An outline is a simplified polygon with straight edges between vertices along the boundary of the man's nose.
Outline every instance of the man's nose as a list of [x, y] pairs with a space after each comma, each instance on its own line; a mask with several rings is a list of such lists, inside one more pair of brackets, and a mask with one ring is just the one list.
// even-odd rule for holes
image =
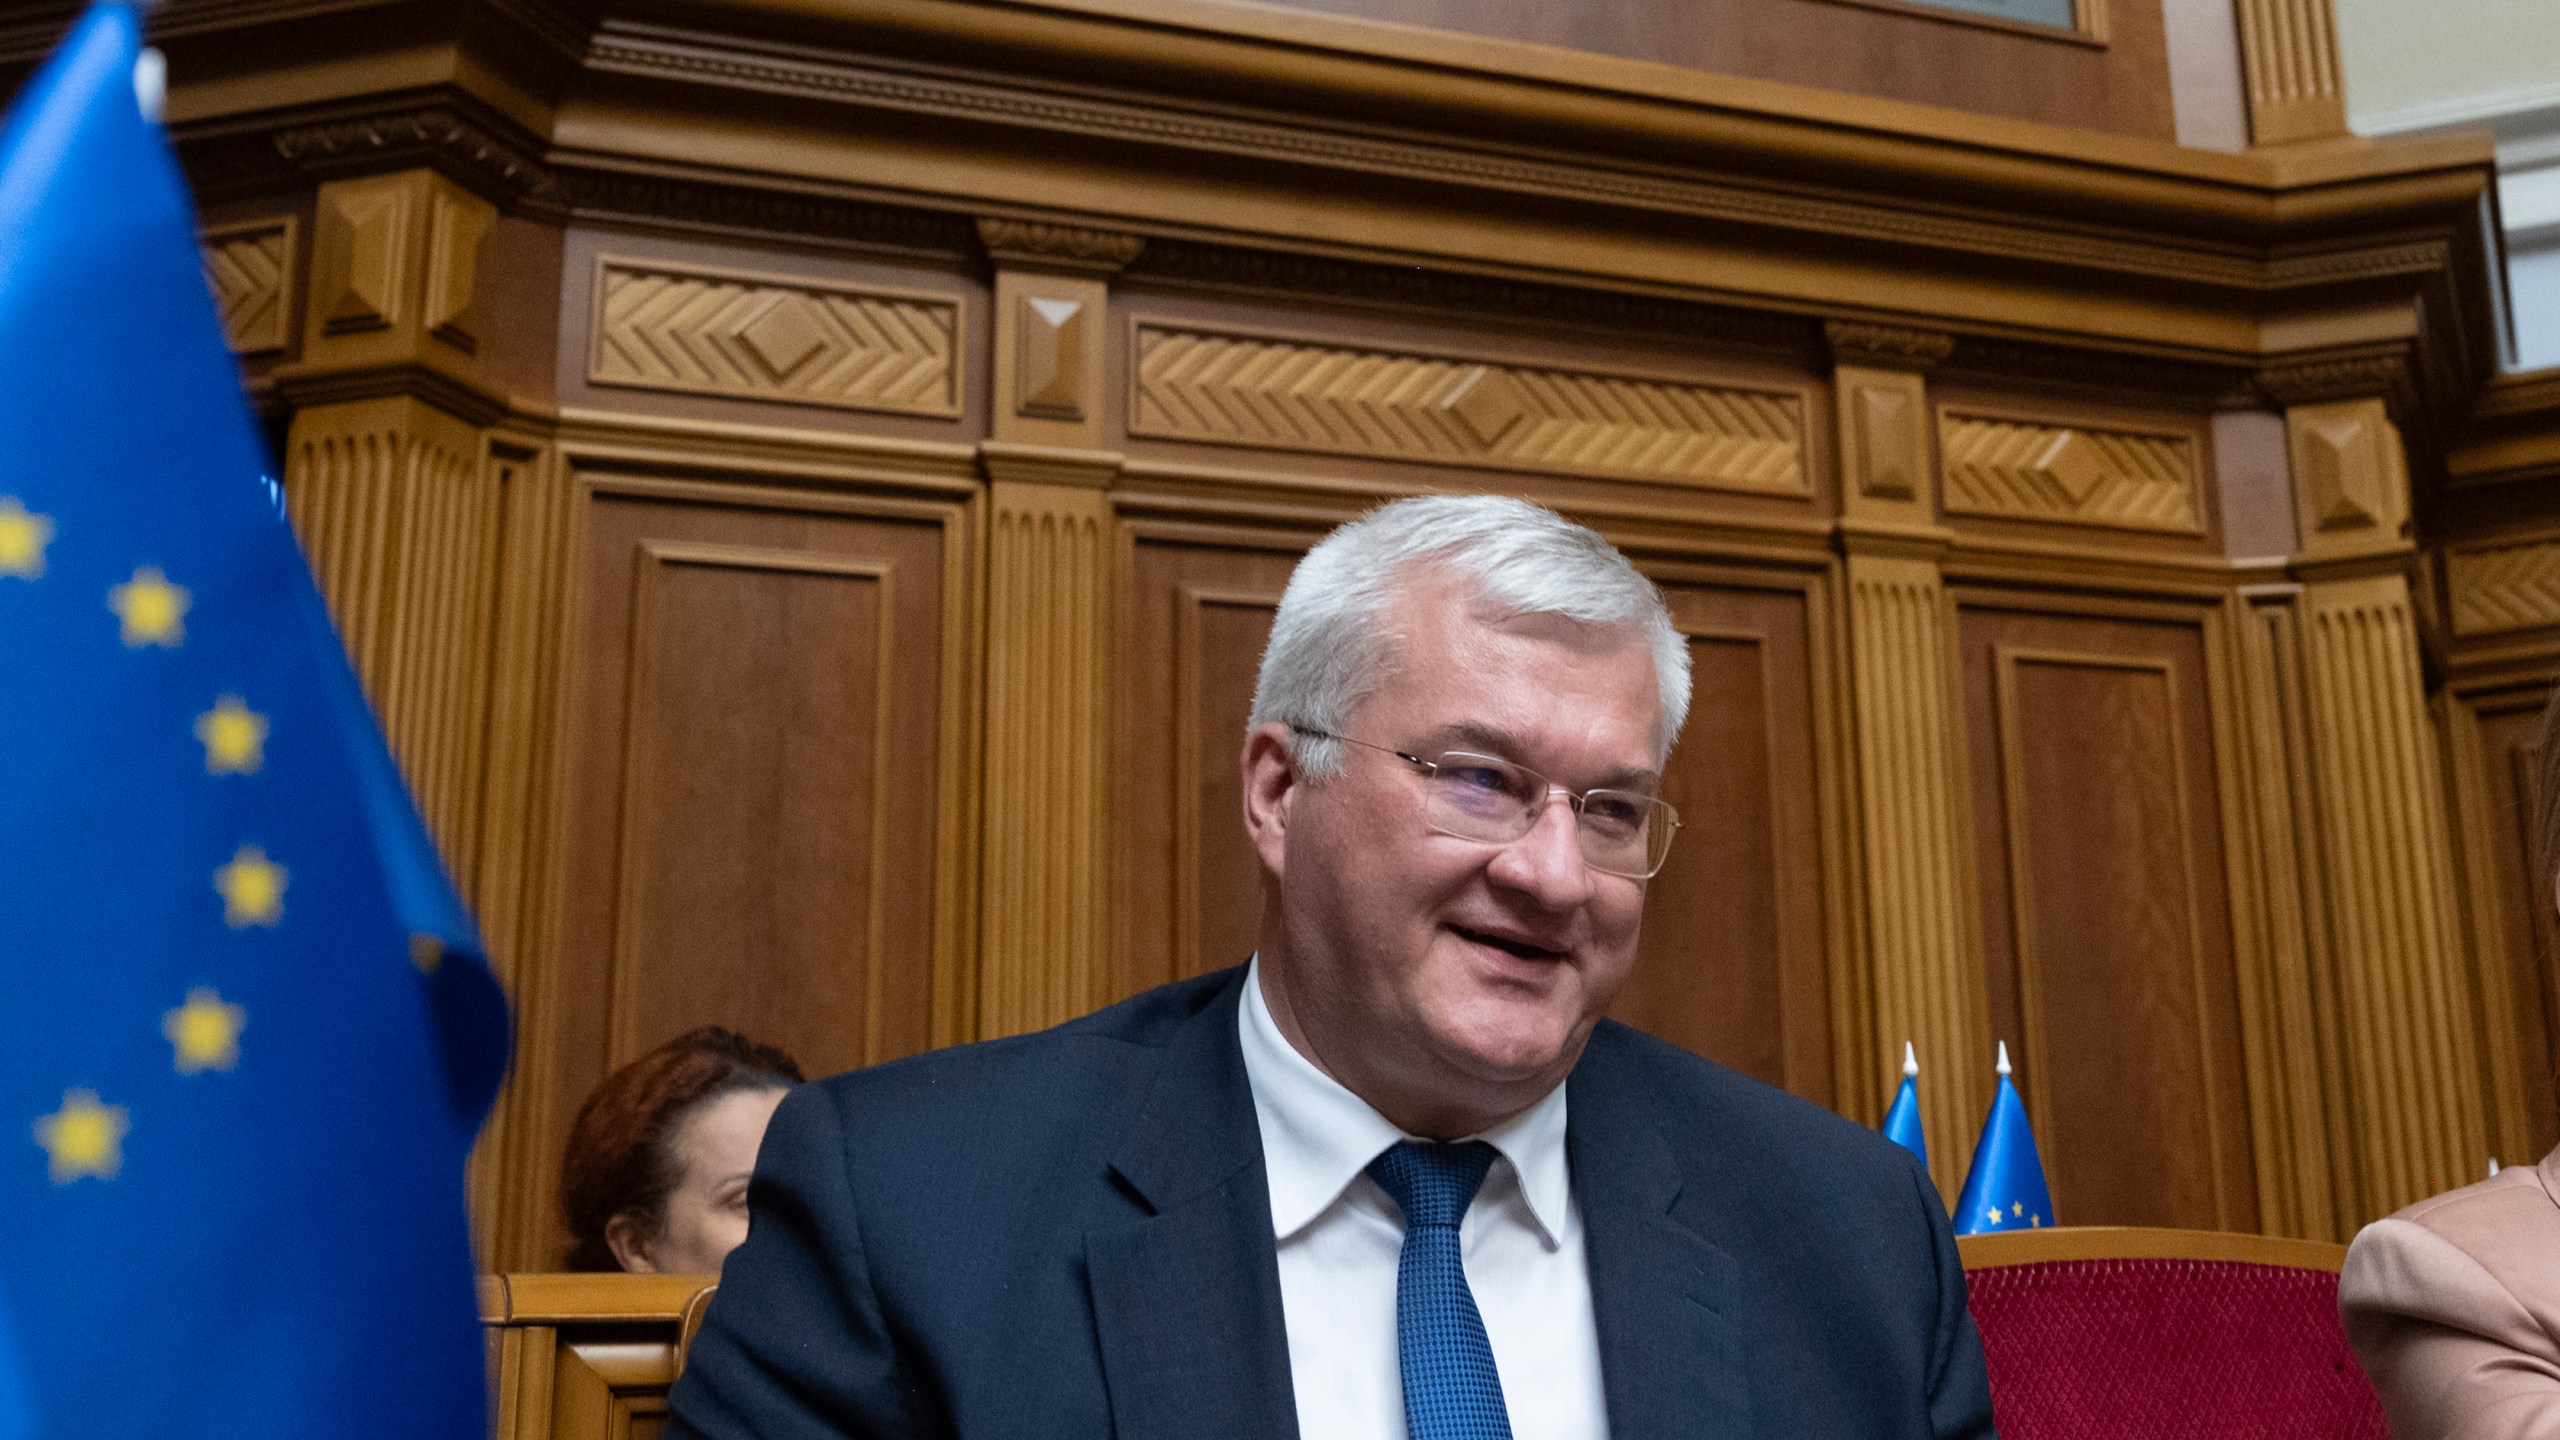
[[1527, 893], [1548, 909], [1567, 909], [1580, 905], [1590, 897], [1591, 877], [1581, 851], [1577, 814], [1569, 800], [1561, 795], [1551, 795], [1534, 819], [1528, 831], [1498, 852], [1488, 872], [1498, 881]]

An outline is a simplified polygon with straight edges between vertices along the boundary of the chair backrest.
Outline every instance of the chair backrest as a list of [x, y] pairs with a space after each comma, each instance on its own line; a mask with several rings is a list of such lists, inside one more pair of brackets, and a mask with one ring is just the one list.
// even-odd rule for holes
[[2262, 1440], [2386, 1440], [2381, 1404], [2348, 1347], [2337, 1314], [2337, 1277], [2344, 1246], [2207, 1232], [2118, 1228], [2063, 1228], [1960, 1239], [1974, 1317], [1983, 1336], [1998, 1426], [2005, 1440], [2127, 1440], [2160, 1436]]

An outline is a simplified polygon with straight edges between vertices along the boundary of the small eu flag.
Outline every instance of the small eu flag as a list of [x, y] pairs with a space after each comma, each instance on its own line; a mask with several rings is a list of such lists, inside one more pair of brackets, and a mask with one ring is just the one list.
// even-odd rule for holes
[[1980, 1136], [1954, 1216], [1954, 1230], [1960, 1235], [2048, 1227], [2057, 1223], [2028, 1117], [2012, 1079], [2005, 1041], [1998, 1047], [1997, 1090]]
[[[53, 1437], [471, 1437], [488, 1427], [463, 1190], [464, 1159], [505, 1064], [506, 1008], [372, 720], [294, 540], [259, 479], [266, 465], [205, 283], [190, 203], [169, 145], [137, 101], [140, 23], [129, 3], [92, 7], [17, 100], [0, 135], [0, 1028], [0, 1333], [13, 1336], [34, 1434]], [[0, 1430], [11, 1410], [0, 1365]]]
[[1918, 1071], [1914, 1046], [1907, 1040], [1900, 1085], [1884, 1122], [1883, 1131], [1886, 1138], [1902, 1146], [1917, 1158], [1924, 1170], [1929, 1165], [1916, 1086]]

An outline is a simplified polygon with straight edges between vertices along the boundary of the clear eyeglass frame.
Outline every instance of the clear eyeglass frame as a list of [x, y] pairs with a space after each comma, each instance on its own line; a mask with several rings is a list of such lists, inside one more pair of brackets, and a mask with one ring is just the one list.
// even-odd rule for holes
[[1300, 734], [1382, 752], [1406, 763], [1426, 778], [1425, 820], [1435, 832], [1480, 843], [1507, 844], [1529, 833], [1558, 794], [1564, 796], [1574, 814], [1579, 850], [1588, 869], [1625, 878], [1647, 879], [1659, 872], [1682, 825], [1675, 808], [1652, 794], [1605, 787], [1577, 792], [1556, 783], [1535, 769], [1495, 756], [1454, 749], [1431, 758], [1299, 724], [1289, 727]]

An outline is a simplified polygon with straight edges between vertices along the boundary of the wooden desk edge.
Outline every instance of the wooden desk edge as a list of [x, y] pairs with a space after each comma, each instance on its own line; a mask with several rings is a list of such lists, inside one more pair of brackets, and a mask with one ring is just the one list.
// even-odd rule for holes
[[479, 1276], [479, 1302], [482, 1321], [487, 1325], [674, 1324], [681, 1322], [694, 1296], [717, 1283], [717, 1275], [634, 1275], [615, 1273], [516, 1273]]
[[2337, 1272], [2343, 1264], [2347, 1246], [2325, 1242], [2224, 1232], [2129, 1227], [2059, 1227], [2048, 1229], [1958, 1237], [1959, 1252], [1966, 1271], [2032, 1263], [2100, 1259], [2185, 1259], [2232, 1262]]

